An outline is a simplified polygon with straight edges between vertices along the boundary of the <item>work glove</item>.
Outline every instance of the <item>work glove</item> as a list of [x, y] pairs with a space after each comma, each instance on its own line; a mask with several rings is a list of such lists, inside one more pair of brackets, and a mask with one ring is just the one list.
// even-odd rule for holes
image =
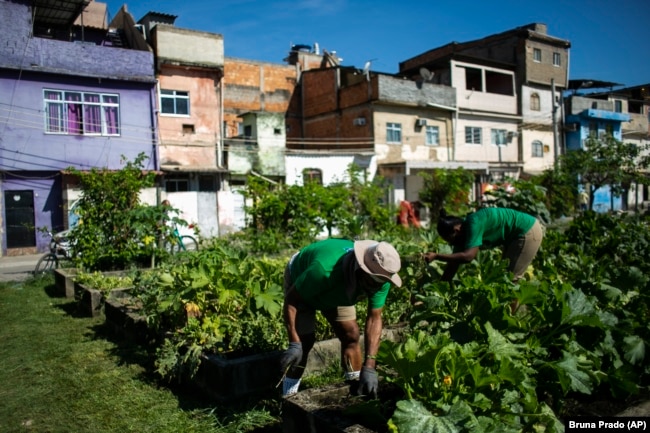
[[280, 359], [280, 373], [285, 374], [290, 366], [297, 364], [299, 364], [303, 356], [302, 345], [300, 342], [291, 342], [288, 347], [283, 353]]
[[378, 382], [378, 378], [376, 370], [373, 368], [363, 366], [360, 374], [359, 385], [357, 391], [357, 395], [366, 395], [376, 399], [377, 398]]

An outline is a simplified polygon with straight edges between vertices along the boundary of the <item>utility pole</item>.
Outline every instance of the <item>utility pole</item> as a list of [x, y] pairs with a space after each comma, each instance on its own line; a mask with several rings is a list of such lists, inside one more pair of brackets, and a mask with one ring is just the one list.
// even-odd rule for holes
[[554, 168], [556, 172], [558, 168], [559, 144], [557, 118], [557, 111], [559, 107], [559, 103], [556, 99], [556, 93], [554, 80], [552, 77], [551, 82], [552, 104], [552, 127], [553, 133], [554, 155]]

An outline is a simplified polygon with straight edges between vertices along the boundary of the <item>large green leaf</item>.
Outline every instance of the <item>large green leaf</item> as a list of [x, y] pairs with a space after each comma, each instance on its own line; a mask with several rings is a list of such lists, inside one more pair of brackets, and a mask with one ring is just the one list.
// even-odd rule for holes
[[279, 313], [282, 308], [282, 292], [281, 288], [277, 285], [272, 285], [264, 292], [260, 292], [255, 295], [255, 299], [256, 309], [267, 311], [270, 315], [275, 316]]
[[625, 347], [624, 358], [634, 365], [640, 364], [644, 360], [645, 356], [645, 344], [643, 339], [635, 335], [629, 335], [624, 338]]
[[444, 416], [439, 417], [435, 416], [425, 408], [423, 404], [416, 400], [405, 400], [397, 402], [397, 407], [391, 419], [398, 429], [399, 433], [460, 433], [461, 429], [449, 418]]
[[488, 335], [488, 350], [494, 355], [496, 359], [500, 360], [503, 358], [521, 358], [521, 350], [525, 348], [526, 346], [522, 344], [514, 344], [507, 340], [503, 335], [493, 328], [494, 327], [488, 322], [484, 325]]
[[581, 370], [579, 365], [580, 361], [578, 357], [568, 352], [563, 351], [563, 359], [557, 362], [551, 364], [557, 372], [559, 381], [565, 393], [569, 391], [577, 391], [586, 394], [591, 394], [593, 386], [590, 376], [586, 372]]
[[604, 327], [597, 312], [595, 305], [595, 300], [587, 297], [581, 290], [575, 289], [567, 293], [567, 301], [563, 307], [562, 316], [562, 324], [580, 325], [598, 327]]

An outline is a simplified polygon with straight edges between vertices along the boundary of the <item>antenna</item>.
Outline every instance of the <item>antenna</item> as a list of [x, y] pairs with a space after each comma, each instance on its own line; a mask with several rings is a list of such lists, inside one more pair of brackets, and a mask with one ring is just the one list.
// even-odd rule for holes
[[424, 67], [421, 67], [419, 71], [420, 75], [424, 82], [429, 82], [433, 81], [434, 73]]

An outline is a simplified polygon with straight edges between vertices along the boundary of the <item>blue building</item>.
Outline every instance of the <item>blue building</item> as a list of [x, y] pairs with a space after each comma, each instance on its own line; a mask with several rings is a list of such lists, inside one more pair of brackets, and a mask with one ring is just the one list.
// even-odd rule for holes
[[[590, 98], [582, 95], [571, 95], [566, 98], [565, 131], [565, 143], [567, 152], [584, 149], [586, 141], [591, 137], [602, 138], [608, 134], [617, 140], [622, 141], [622, 124], [630, 120], [629, 114], [616, 111], [614, 101]], [[622, 209], [622, 197], [612, 195], [609, 186], [603, 186], [594, 192], [592, 200], [592, 209], [599, 212]]]

